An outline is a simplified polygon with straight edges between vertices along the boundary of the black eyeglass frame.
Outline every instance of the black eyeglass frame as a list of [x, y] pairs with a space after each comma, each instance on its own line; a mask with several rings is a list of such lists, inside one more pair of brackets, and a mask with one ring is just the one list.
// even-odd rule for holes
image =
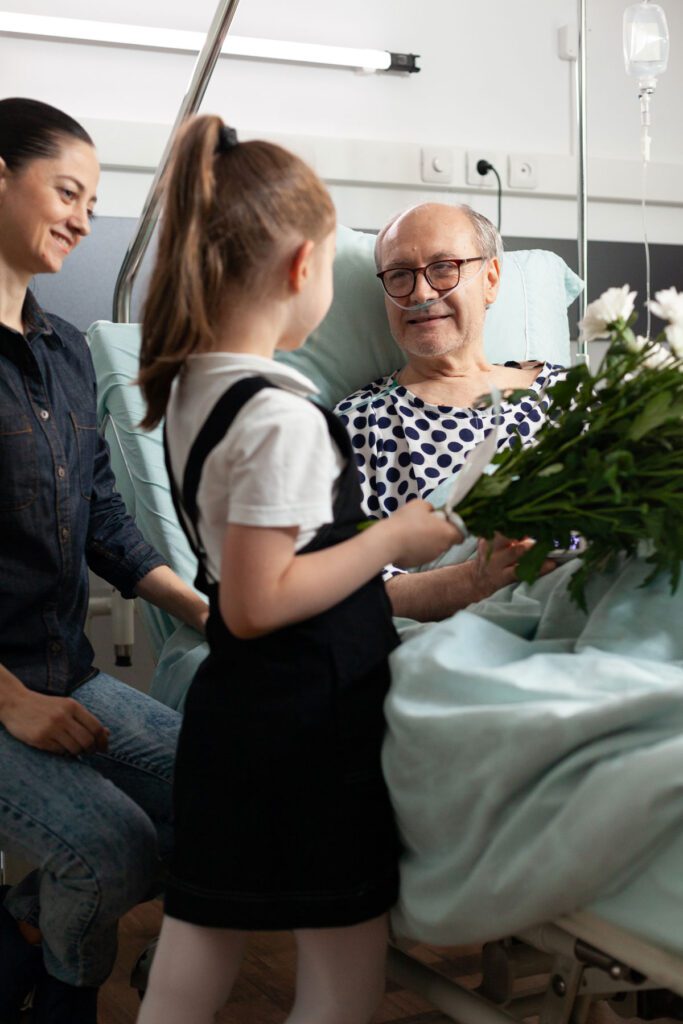
[[[462, 265], [478, 261], [484, 261], [486, 257], [479, 256], [470, 258], [454, 259], [445, 259], [435, 260], [424, 266], [412, 268], [408, 267], [393, 267], [375, 274], [380, 280], [385, 291], [391, 298], [406, 298], [412, 294], [415, 288], [418, 273], [423, 273], [428, 284], [435, 292], [445, 292], [455, 288], [459, 285], [461, 275], [460, 270]], [[458, 270], [458, 279], [455, 285], [449, 285], [445, 287], [437, 287], [431, 280], [428, 273], [430, 267], [443, 263], [453, 264]], [[393, 294], [389, 291], [384, 279], [386, 275], [398, 270], [412, 273], [412, 281], [410, 290], [399, 295]]]

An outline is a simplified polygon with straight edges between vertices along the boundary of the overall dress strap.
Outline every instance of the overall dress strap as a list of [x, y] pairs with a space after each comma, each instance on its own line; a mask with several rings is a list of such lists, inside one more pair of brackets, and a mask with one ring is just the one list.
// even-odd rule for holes
[[164, 425], [164, 454], [173, 503], [181, 526], [198, 561], [198, 570], [195, 584], [200, 591], [208, 595], [211, 586], [206, 567], [206, 553], [199, 534], [197, 496], [203, 466], [210, 453], [222, 440], [243, 406], [255, 395], [264, 388], [277, 387], [265, 378], [257, 376], [242, 379], [228, 389], [215, 404], [193, 443], [187, 460], [182, 483], [182, 492], [178, 489], [171, 467], [166, 427]]

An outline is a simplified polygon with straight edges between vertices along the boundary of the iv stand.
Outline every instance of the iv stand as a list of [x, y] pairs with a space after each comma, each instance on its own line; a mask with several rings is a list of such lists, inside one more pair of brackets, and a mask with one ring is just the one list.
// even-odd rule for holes
[[[577, 228], [578, 252], [578, 273], [584, 282], [584, 288], [578, 297], [579, 309], [579, 319], [583, 318], [586, 309], [588, 286], [587, 266], [588, 262], [588, 250], [586, 224], [587, 220], [587, 161], [586, 152], [587, 148], [586, 111], [586, 0], [577, 0], [578, 8], [578, 43], [577, 84], [578, 174], [577, 204], [578, 222]], [[588, 346], [586, 341], [579, 336], [577, 351], [577, 363], [589, 364]]]

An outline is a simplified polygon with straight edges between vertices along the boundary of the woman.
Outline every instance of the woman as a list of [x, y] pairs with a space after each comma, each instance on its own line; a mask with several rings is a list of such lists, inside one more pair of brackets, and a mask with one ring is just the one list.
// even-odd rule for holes
[[27, 289], [33, 274], [58, 272], [69, 253], [89, 233], [100, 169], [92, 141], [78, 123], [49, 105], [24, 99], [0, 100], [0, 835], [40, 867], [21, 883], [5, 892], [0, 912], [0, 1021], [13, 1021], [26, 991], [37, 981], [33, 1024], [96, 1024], [97, 989], [110, 972], [115, 957], [117, 918], [151, 892], [158, 856], [169, 842], [171, 773], [178, 726], [176, 713], [95, 669], [92, 650], [83, 632], [88, 598], [88, 567], [130, 597], [140, 595], [201, 630], [207, 607], [144, 540], [116, 494], [107, 448], [97, 430], [94, 373], [85, 339], [75, 327], [43, 311]]

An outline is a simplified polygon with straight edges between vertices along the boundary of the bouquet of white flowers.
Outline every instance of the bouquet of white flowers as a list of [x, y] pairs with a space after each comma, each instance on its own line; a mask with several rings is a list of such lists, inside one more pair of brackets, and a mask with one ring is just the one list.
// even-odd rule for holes
[[[626, 287], [610, 289], [588, 307], [580, 325], [585, 339], [611, 338], [608, 350], [595, 374], [584, 365], [574, 366], [550, 391], [551, 404], [547, 422], [531, 447], [522, 447], [521, 441], [492, 459], [493, 473], [481, 476], [456, 508], [470, 533], [490, 538], [496, 531], [513, 538], [534, 537], [537, 543], [519, 562], [518, 578], [531, 582], [538, 576], [542, 563], [554, 547], [570, 547], [577, 533], [588, 543], [578, 556], [581, 564], [570, 583], [571, 596], [583, 607], [585, 583], [592, 573], [611, 566], [619, 552], [644, 554], [652, 567], [651, 577], [663, 569], [671, 575], [672, 592], [679, 585], [683, 543], [683, 295], [672, 288], [658, 292], [650, 310], [669, 322], [662, 334], [652, 341], [633, 334], [635, 293]], [[506, 397], [529, 399], [526, 390]]]

